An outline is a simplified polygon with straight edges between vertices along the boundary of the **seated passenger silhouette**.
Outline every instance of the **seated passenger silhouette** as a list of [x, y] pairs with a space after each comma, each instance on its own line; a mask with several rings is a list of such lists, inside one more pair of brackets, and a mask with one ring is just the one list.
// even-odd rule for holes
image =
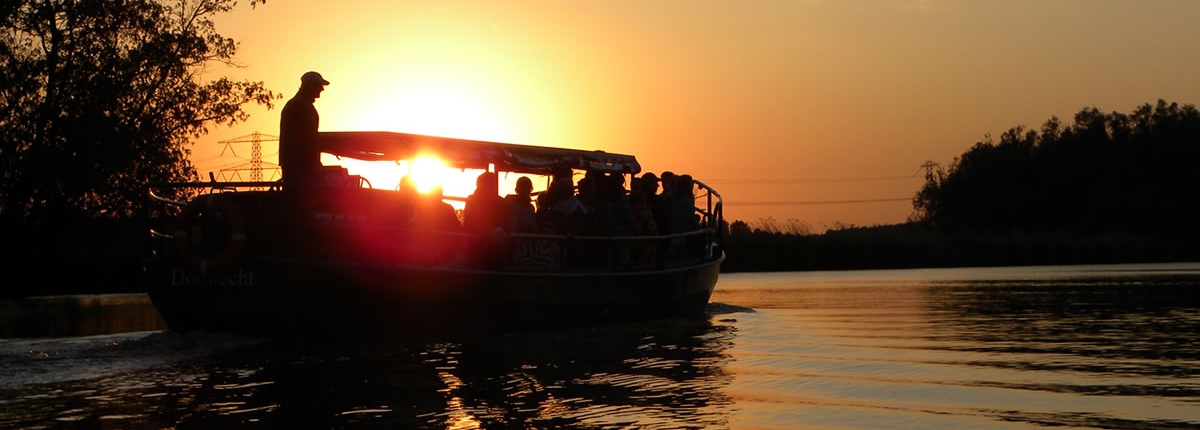
[[589, 215], [589, 211], [577, 197], [574, 193], [574, 187], [569, 178], [555, 180], [547, 191], [547, 199], [548, 207], [539, 207], [539, 211], [544, 214], [544, 219], [552, 225], [555, 233], [562, 234], [578, 235], [582, 233]]
[[[552, 239], [523, 237], [510, 237], [506, 258], [509, 268], [531, 270], [551, 268], [559, 266], [561, 258], [559, 245]], [[531, 179], [522, 175], [516, 182], [515, 193], [504, 197], [509, 206], [507, 230], [512, 233], [538, 233], [537, 211], [532, 203], [532, 193], [533, 187]]]
[[[551, 185], [555, 182], [561, 179], [565, 179], [569, 182], [573, 181], [573, 171], [569, 168], [562, 166], [555, 166], [551, 168], [551, 176], [550, 181]], [[548, 191], [539, 194], [536, 199], [536, 208], [540, 211], [545, 208], [549, 208], [553, 204], [547, 201], [550, 197], [549, 189]], [[539, 225], [541, 222], [539, 219]]]
[[598, 188], [596, 203], [594, 208], [600, 233], [607, 236], [624, 236], [630, 233], [631, 216], [628, 201], [627, 191], [624, 187], [624, 176], [619, 174], [602, 176]]
[[694, 185], [693, 178], [687, 174], [683, 174], [676, 177], [673, 185], [673, 189], [670, 197], [671, 217], [670, 221], [673, 233], [694, 231], [699, 229], [699, 221], [695, 206]]
[[[676, 177], [670, 197], [668, 197], [670, 233], [685, 233], [700, 230], [699, 217], [695, 208], [694, 185], [692, 177], [686, 174], [682, 174]], [[694, 254], [701, 249], [702, 236], [692, 235], [694, 236], [671, 238], [669, 251], [679, 255], [683, 254], [690, 255]]]
[[658, 220], [658, 226], [661, 233], [666, 234], [672, 234], [679, 231], [671, 225], [672, 218], [671, 213], [671, 200], [676, 181], [676, 175], [670, 171], [663, 171], [660, 176], [661, 190], [660, 196], [662, 200], [663, 208], [664, 212]]
[[663, 196], [658, 193], [659, 189], [659, 179], [653, 172], [646, 172], [640, 179], [640, 185], [637, 189], [643, 192], [647, 204], [654, 217], [655, 222], [657, 229], [660, 233], [666, 233], [669, 228], [668, 223], [669, 211], [667, 202]]
[[475, 235], [467, 253], [471, 261], [478, 267], [488, 269], [494, 268], [502, 262], [504, 230], [508, 214], [504, 199], [499, 196], [497, 175], [493, 172], [483, 172], [476, 179], [476, 190], [467, 198], [463, 211], [463, 231]]
[[[546, 228], [544, 232], [569, 236], [578, 236], [584, 234], [590, 214], [589, 210], [576, 197], [571, 179], [567, 177], [558, 179], [552, 182], [549, 189], [544, 193], [546, 206], [538, 206], [538, 213], [539, 223]], [[562, 257], [564, 264], [577, 265], [592, 265], [595, 259], [586, 244], [566, 241], [561, 248]]]
[[476, 190], [467, 198], [463, 212], [463, 227], [466, 232], [482, 235], [491, 235], [495, 229], [505, 227], [508, 212], [503, 198], [499, 196], [497, 175], [493, 172], [483, 172], [476, 178]]
[[417, 203], [420, 197], [419, 193], [414, 181], [408, 175], [404, 175], [400, 180], [396, 188], [398, 192], [398, 201], [396, 207], [396, 219], [400, 223], [400, 227], [406, 228], [412, 225], [415, 221]]
[[428, 194], [419, 195], [415, 207], [415, 223], [417, 228], [441, 231], [457, 232], [462, 230], [462, 226], [458, 220], [458, 216], [453, 206], [445, 202], [442, 186], [434, 186]]
[[506, 228], [510, 233], [537, 233], [536, 211], [532, 203], [532, 193], [533, 189], [532, 180], [526, 176], [521, 176], [517, 181], [514, 190], [516, 194], [511, 194], [505, 197], [505, 201], [508, 207], [507, 225]]
[[[654, 215], [646, 199], [647, 195], [645, 190], [634, 190], [629, 194], [631, 217], [631, 233], [635, 236], [655, 236], [659, 234]], [[655, 266], [658, 250], [657, 244], [652, 241], [634, 242], [631, 248], [631, 260], [637, 267]]]

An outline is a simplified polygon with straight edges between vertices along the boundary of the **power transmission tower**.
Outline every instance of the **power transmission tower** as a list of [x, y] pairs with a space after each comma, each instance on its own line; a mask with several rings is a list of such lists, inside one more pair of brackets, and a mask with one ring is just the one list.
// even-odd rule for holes
[[928, 175], [932, 174], [934, 168], [938, 167], [940, 165], [939, 164], [930, 160], [925, 161], [923, 164], [919, 166], [923, 168], [926, 170], [926, 174]]
[[926, 173], [925, 176], [927, 180], [937, 180], [940, 182], [941, 173], [939, 168], [939, 164], [930, 160], [928, 160], [918, 167], [924, 168]]
[[237, 154], [229, 144], [238, 143], [251, 143], [251, 158], [249, 162], [221, 170], [222, 178], [228, 180], [231, 178], [240, 178], [240, 172], [248, 170], [250, 175], [250, 181], [255, 182], [259, 182], [263, 181], [263, 168], [265, 164], [276, 173], [278, 173], [278, 165], [274, 163], [264, 163], [262, 160], [261, 142], [268, 141], [278, 141], [278, 137], [270, 135], [262, 134], [256, 131], [252, 134], [218, 142], [225, 144], [227, 149], [237, 158]]

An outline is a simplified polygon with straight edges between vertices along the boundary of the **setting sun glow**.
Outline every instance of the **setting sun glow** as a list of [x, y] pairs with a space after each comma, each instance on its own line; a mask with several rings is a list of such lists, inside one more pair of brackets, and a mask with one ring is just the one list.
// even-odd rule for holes
[[515, 121], [507, 115], [505, 99], [484, 87], [482, 78], [463, 76], [460, 72], [425, 66], [429, 68], [406, 78], [380, 85], [376, 82], [362, 83], [351, 81], [344, 90], [347, 94], [359, 94], [360, 98], [353, 100], [351, 105], [329, 110], [330, 121], [342, 124], [341, 128], [359, 130], [379, 130], [493, 141], [513, 141], [515, 137], [511, 129]]
[[386, 161], [365, 161], [350, 159], [338, 159], [328, 155], [322, 160], [325, 165], [340, 165], [346, 168], [349, 174], [358, 175], [365, 179], [371, 188], [394, 190], [398, 189], [400, 180], [406, 175], [410, 175], [420, 193], [428, 193], [436, 186], [442, 186], [444, 196], [464, 198], [474, 192], [475, 177], [481, 172], [473, 169], [461, 170], [449, 167], [441, 160], [433, 156], [420, 156], [413, 160], [396, 162]]
[[[363, 83], [349, 78], [342, 89], [344, 93], [365, 96], [348, 104], [338, 101], [336, 96], [325, 97], [319, 102], [332, 106], [322, 110], [322, 124], [333, 123], [340, 130], [378, 130], [502, 142], [520, 141], [512, 130], [516, 123], [498, 101], [504, 100], [468, 77], [452, 71], [429, 68], [381, 86], [372, 87], [376, 82]], [[415, 160], [396, 162], [362, 162], [357, 160], [324, 158], [322, 163], [343, 165], [351, 172], [367, 179], [374, 188], [395, 189], [404, 175], [411, 173], [420, 193], [428, 193], [435, 186], [442, 186], [445, 196], [465, 197], [473, 192], [476, 172], [462, 171], [449, 167], [436, 157], [420, 157]]]
[[445, 187], [448, 180], [447, 171], [448, 169], [442, 161], [434, 157], [426, 156], [421, 156], [412, 161], [409, 171], [410, 176], [416, 185], [419, 193], [428, 193], [436, 186], [440, 186]]

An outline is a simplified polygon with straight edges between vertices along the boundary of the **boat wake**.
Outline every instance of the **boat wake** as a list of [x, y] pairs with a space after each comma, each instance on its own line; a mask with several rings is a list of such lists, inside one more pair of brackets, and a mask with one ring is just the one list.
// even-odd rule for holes
[[722, 303], [708, 303], [706, 310], [706, 315], [713, 316], [739, 313], [753, 313], [757, 311], [752, 308]]
[[0, 376], [0, 390], [18, 388], [34, 384], [50, 384], [90, 379], [140, 370], [207, 357], [258, 342], [254, 339], [235, 335], [200, 332], [185, 335], [169, 331], [146, 331], [81, 337], [26, 339], [0, 342]]

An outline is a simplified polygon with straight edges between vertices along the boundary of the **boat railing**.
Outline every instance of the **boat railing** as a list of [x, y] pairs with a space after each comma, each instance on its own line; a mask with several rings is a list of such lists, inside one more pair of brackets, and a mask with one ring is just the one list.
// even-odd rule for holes
[[708, 243], [709, 232], [704, 229], [684, 233], [637, 236], [574, 236], [554, 234], [510, 234], [504, 241], [505, 268], [512, 270], [534, 270], [609, 271], [661, 269], [698, 264], [713, 259], [717, 250]]
[[692, 180], [699, 192], [696, 196], [696, 200], [704, 200], [704, 207], [697, 206], [696, 210], [701, 216], [701, 227], [712, 232], [714, 241], [721, 242], [723, 237], [723, 201], [721, 195], [712, 187], [698, 180]]
[[[304, 222], [371, 230], [381, 237], [404, 238], [420, 237], [422, 241], [450, 244], [486, 243], [496, 255], [494, 267], [505, 270], [545, 270], [598, 271], [658, 269], [697, 264], [713, 258], [720, 252], [723, 204], [719, 192], [699, 181], [694, 181], [697, 187], [694, 209], [700, 220], [694, 231], [642, 236], [624, 235], [609, 236], [571, 235], [543, 233], [503, 233], [502, 237], [481, 237], [461, 232], [417, 230], [398, 225], [386, 225], [378, 223], [357, 223], [316, 213]], [[279, 190], [280, 184], [275, 182], [174, 182], [151, 184], [147, 194], [152, 203], [147, 216], [151, 221], [149, 235], [161, 244], [173, 238], [171, 221], [189, 202], [179, 198], [193, 198], [199, 195], [254, 190]], [[174, 193], [158, 191], [171, 189], [187, 189], [193, 192]]]

